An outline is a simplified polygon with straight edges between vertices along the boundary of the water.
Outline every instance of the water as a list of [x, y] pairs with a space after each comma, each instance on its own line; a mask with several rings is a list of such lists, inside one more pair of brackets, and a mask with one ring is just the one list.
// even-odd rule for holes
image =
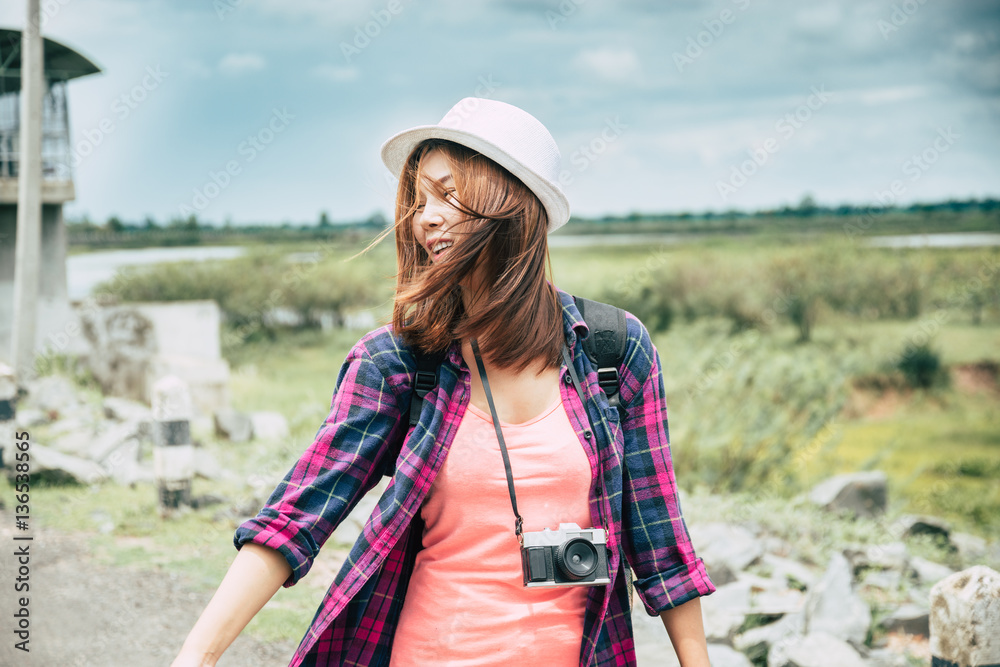
[[72, 255], [67, 258], [67, 279], [68, 295], [71, 300], [83, 299], [88, 296], [99, 283], [111, 279], [119, 268], [138, 265], [148, 265], [161, 262], [198, 261], [235, 258], [244, 254], [247, 248], [240, 246], [197, 246], [190, 247], [150, 248], [111, 250]]
[[[197, 246], [186, 247], [130, 249], [101, 251], [70, 256], [67, 260], [67, 280], [70, 299], [81, 299], [89, 295], [96, 285], [112, 278], [118, 269], [126, 266], [155, 264], [159, 262], [198, 261], [236, 258], [247, 252], [244, 246]], [[927, 247], [941, 248], [1000, 246], [1000, 233], [969, 232], [961, 233], [919, 234], [870, 237], [865, 244], [874, 247], [903, 248]], [[623, 245], [647, 245], [680, 244], [706, 237], [698, 234], [624, 234], [562, 235], [552, 236], [549, 240], [550, 247], [560, 248]]]
[[957, 233], [919, 234], [888, 236], [879, 236], [869, 239], [867, 244], [876, 247], [901, 248], [914, 248], [921, 247], [944, 248], [996, 246], [1000, 245], [1000, 233], [964, 232], [966, 233]]

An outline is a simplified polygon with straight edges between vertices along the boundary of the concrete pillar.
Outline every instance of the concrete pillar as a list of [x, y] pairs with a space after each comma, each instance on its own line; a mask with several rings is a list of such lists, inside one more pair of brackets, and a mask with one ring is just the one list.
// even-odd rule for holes
[[17, 385], [13, 369], [0, 362], [0, 469], [12, 466], [14, 458], [12, 449], [6, 449], [7, 445], [13, 446], [15, 439], [15, 422], [17, 390]]
[[41, 235], [41, 161], [43, 100], [45, 85], [43, 66], [43, 45], [40, 29], [39, 0], [27, 0], [26, 24], [22, 36], [21, 102], [19, 135], [17, 233], [14, 291], [14, 329], [11, 355], [15, 371], [21, 382], [34, 375], [34, 356], [36, 332], [36, 305], [38, 300]]
[[[88, 349], [79, 327], [79, 319], [69, 304], [66, 268], [67, 243], [62, 204], [43, 203], [40, 259], [35, 269], [38, 274], [38, 294], [36, 302], [35, 349], [37, 355], [80, 354]], [[14, 290], [17, 236], [17, 205], [0, 203], [0, 360], [13, 365], [12, 344], [14, 321]]]
[[1000, 573], [982, 565], [978, 565], [952, 575], [938, 582], [932, 589], [930, 595], [930, 622], [932, 667], [982, 667], [1000, 665]]
[[190, 422], [192, 407], [189, 387], [177, 376], [167, 376], [154, 383], [152, 397], [152, 411], [155, 422], [154, 431], [154, 475], [156, 479], [161, 513], [167, 514], [182, 505], [191, 505], [191, 486], [194, 470], [194, 452], [190, 434]]

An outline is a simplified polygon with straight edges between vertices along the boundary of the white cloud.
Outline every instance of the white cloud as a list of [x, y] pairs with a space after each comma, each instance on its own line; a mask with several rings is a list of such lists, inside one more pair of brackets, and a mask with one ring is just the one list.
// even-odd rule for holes
[[312, 68], [310, 73], [314, 76], [336, 83], [341, 83], [355, 80], [359, 78], [360, 73], [357, 67], [336, 65], [328, 63], [323, 63]]
[[910, 100], [926, 96], [929, 92], [928, 87], [921, 85], [910, 85], [908, 86], [898, 86], [852, 91], [844, 94], [847, 99], [853, 98], [868, 106], [876, 106]]
[[265, 66], [264, 58], [256, 54], [248, 53], [230, 53], [223, 57], [218, 66], [219, 70], [225, 74], [236, 75], [248, 72], [262, 70]]
[[601, 79], [611, 82], [625, 82], [637, 79], [640, 69], [640, 62], [635, 52], [628, 48], [619, 49], [608, 47], [590, 50], [579, 52], [574, 60], [574, 65], [580, 69], [595, 74]]

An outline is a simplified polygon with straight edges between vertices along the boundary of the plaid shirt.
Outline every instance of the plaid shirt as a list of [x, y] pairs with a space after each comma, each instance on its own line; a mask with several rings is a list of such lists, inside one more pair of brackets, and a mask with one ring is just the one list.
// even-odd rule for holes
[[[445, 459], [469, 401], [471, 374], [455, 340], [440, 368], [438, 386], [426, 395], [418, 424], [410, 430], [408, 416], [415, 357], [387, 325], [366, 334], [350, 351], [339, 373], [329, 415], [308, 448], [276, 488], [259, 514], [238, 527], [233, 540], [238, 550], [248, 540], [280, 551], [293, 570], [283, 586], [292, 586], [307, 573], [320, 548], [357, 503], [387, 473], [393, 477], [322, 602], [289, 665], [388, 665], [395, 629], [424, 528], [418, 511]], [[590, 494], [592, 524], [608, 528], [610, 585], [588, 589], [580, 665], [629, 666], [636, 664], [623, 554], [633, 569], [638, 595], [650, 616], [715, 590], [702, 561], [694, 553], [679, 505], [668, 440], [667, 411], [658, 354], [644, 325], [634, 315], [627, 314], [628, 346], [620, 383], [620, 398], [628, 413], [624, 423], [598, 386], [597, 375], [580, 343], [589, 331], [569, 293], [559, 289], [567, 346], [588, 399], [587, 408], [597, 430], [594, 434], [565, 365], [560, 372], [563, 404], [594, 472]], [[603, 471], [606, 494], [602, 494], [598, 474]], [[393, 462], [391, 452], [401, 452]]]

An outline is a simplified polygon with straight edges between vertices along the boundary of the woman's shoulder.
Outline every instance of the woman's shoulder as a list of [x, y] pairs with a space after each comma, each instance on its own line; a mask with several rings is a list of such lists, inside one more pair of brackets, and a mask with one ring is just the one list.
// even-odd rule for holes
[[409, 387], [411, 376], [416, 364], [412, 348], [393, 332], [393, 324], [389, 323], [365, 333], [354, 345], [348, 354], [344, 364], [349, 364], [356, 361], [371, 362], [397, 394]]

